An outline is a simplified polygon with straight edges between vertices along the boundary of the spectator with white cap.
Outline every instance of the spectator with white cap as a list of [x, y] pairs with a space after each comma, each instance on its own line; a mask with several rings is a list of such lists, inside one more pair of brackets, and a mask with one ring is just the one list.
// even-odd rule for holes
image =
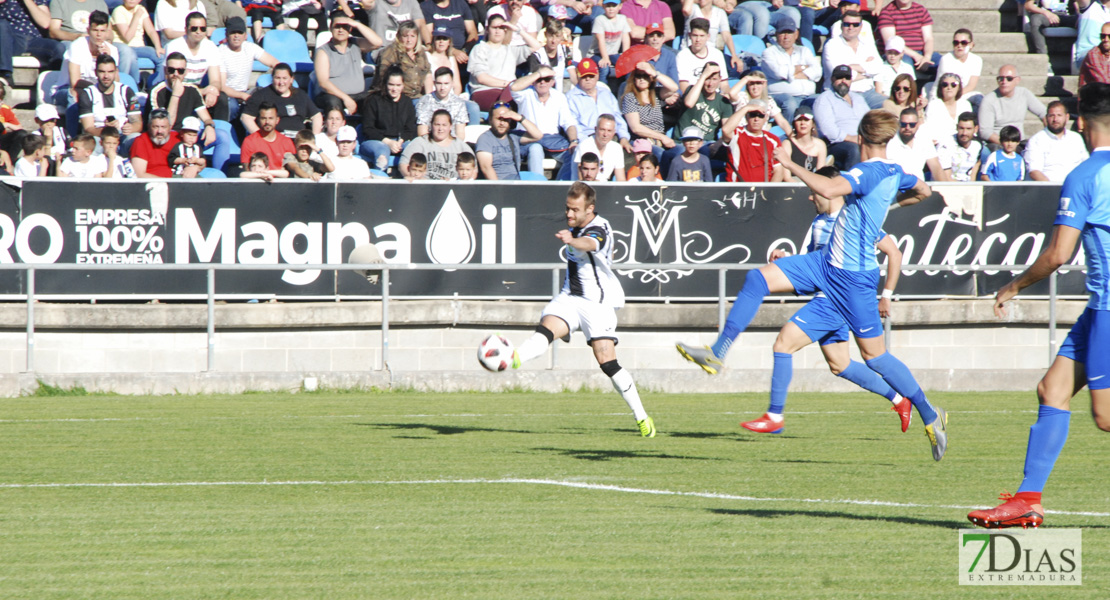
[[696, 126], [689, 126], [684, 129], [679, 139], [683, 146], [684, 151], [672, 160], [667, 170], [665, 177], [666, 181], [703, 183], [713, 181], [712, 169], [709, 158], [699, 151], [704, 142], [702, 130]]
[[325, 175], [325, 179], [334, 180], [363, 180], [372, 178], [369, 165], [353, 153], [357, 147], [357, 132], [353, 127], [344, 125], [339, 130], [336, 136], [336, 141], [338, 149], [338, 155], [330, 158], [335, 169]]
[[175, 178], [196, 178], [205, 167], [207, 163], [202, 154], [203, 150], [197, 142], [199, 133], [203, 128], [203, 123], [196, 117], [190, 116], [184, 118], [178, 132], [180, 139], [171, 149], [167, 157], [167, 161], [171, 167]]
[[34, 120], [39, 127], [33, 134], [44, 136], [49, 142], [48, 150], [46, 154], [51, 161], [51, 174], [55, 173], [57, 166], [66, 155], [68, 148], [69, 139], [63, 127], [58, 126], [59, 114], [54, 104], [45, 103], [36, 106]]
[[892, 85], [898, 76], [904, 74], [916, 80], [915, 70], [911, 65], [903, 60], [905, 45], [904, 41], [901, 37], [895, 36], [887, 41], [884, 52], [885, 61], [877, 72], [874, 77], [875, 88], [877, 92], [889, 98], [893, 95]]

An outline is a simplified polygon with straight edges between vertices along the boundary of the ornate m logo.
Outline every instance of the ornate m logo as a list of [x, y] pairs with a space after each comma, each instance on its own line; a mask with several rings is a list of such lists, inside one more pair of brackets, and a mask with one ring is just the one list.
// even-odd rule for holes
[[615, 262], [661, 262], [660, 268], [616, 270], [618, 274], [630, 278], [638, 278], [643, 283], [657, 282], [664, 283], [692, 274], [693, 270], [672, 267], [684, 264], [699, 264], [711, 262], [730, 252], [737, 251], [737, 263], [748, 262], [752, 251], [744, 244], [733, 244], [715, 251], [713, 238], [706, 232], [698, 230], [683, 232], [680, 213], [687, 207], [688, 198], [663, 198], [660, 190], [653, 190], [650, 198], [635, 199], [625, 196], [626, 208], [633, 212], [632, 232], [613, 231], [616, 243], [614, 258]]

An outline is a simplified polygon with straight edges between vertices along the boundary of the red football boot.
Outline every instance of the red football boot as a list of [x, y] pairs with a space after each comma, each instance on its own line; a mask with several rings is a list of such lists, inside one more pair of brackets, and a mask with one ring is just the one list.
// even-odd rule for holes
[[901, 401], [892, 406], [891, 410], [896, 412], [900, 418], [901, 422], [901, 429], [904, 434], [907, 430], [912, 420], [912, 414], [913, 406], [910, 400], [903, 397]]
[[758, 419], [739, 424], [744, 428], [757, 433], [761, 433], [782, 434], [784, 427], [784, 421], [775, 422], [771, 420], [767, 414], [764, 415]]
[[1044, 508], [1039, 504], [1031, 504], [1008, 493], [1004, 492], [999, 498], [1005, 502], [993, 509], [972, 511], [968, 515], [968, 520], [979, 527], [988, 528], [1007, 528], [1019, 526], [1023, 528], [1036, 528], [1043, 523]]

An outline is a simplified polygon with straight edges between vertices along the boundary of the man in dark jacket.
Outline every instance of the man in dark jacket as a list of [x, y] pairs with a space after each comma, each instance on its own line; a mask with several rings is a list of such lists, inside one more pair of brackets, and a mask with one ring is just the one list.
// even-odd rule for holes
[[363, 124], [362, 133], [365, 140], [360, 147], [360, 156], [374, 168], [385, 170], [387, 166], [390, 155], [399, 155], [417, 133], [416, 111], [412, 101], [403, 95], [404, 81], [401, 69], [393, 65], [385, 74], [386, 80], [385, 93], [374, 93], [364, 98], [362, 106]]

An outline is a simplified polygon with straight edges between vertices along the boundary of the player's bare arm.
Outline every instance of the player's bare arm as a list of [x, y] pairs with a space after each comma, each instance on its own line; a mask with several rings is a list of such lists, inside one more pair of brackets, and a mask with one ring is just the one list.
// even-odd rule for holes
[[1001, 288], [996, 294], [994, 305], [995, 316], [1001, 318], [1006, 316], [1005, 303], [1017, 295], [1021, 290], [1042, 280], [1050, 275], [1070, 260], [1073, 255], [1080, 236], [1080, 230], [1064, 225], [1056, 225], [1053, 229], [1052, 237], [1047, 248], [1043, 251], [1029, 268], [1016, 278]]
[[556, 236], [559, 240], [577, 250], [588, 252], [592, 252], [597, 250], [599, 245], [596, 239], [589, 237], [583, 237], [575, 238], [570, 230], [565, 229], [556, 233]]

